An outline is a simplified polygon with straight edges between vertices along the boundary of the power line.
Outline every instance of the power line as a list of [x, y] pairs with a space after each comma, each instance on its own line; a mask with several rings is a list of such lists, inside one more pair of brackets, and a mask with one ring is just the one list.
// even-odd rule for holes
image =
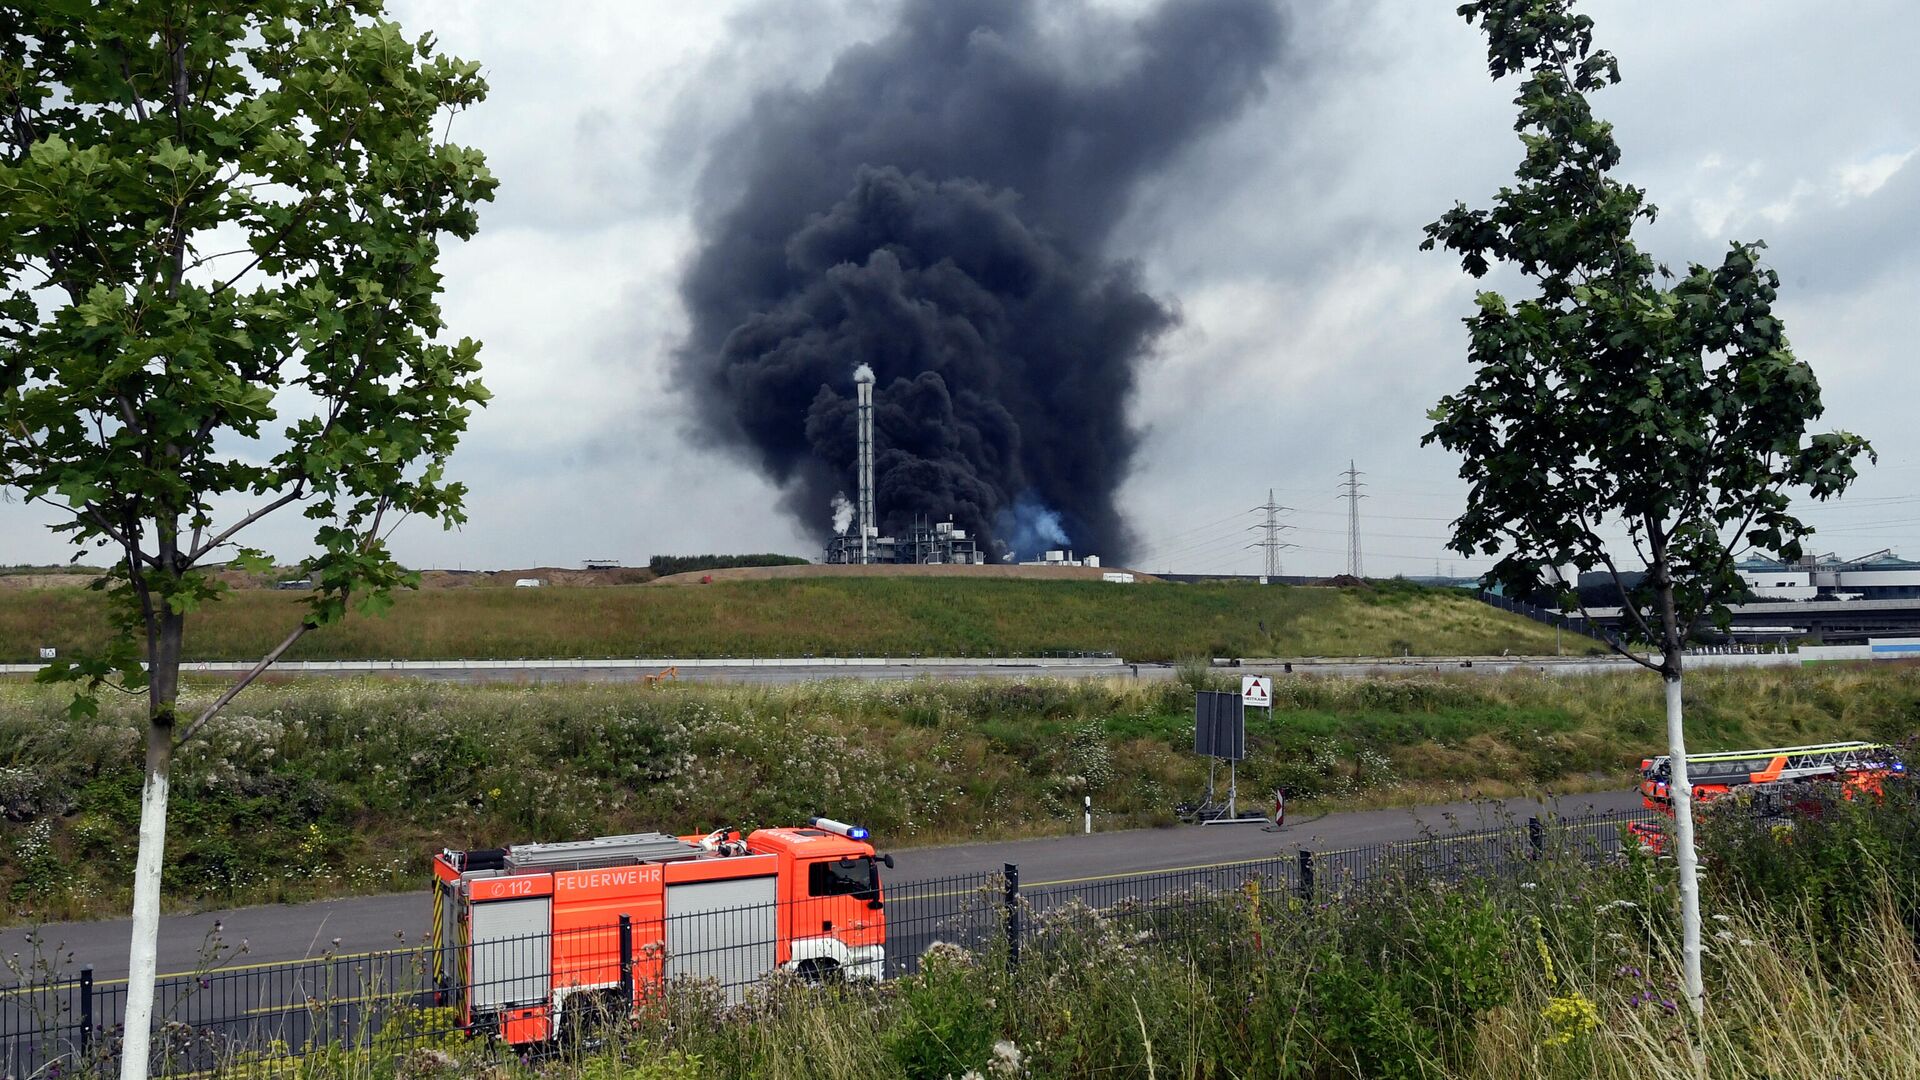
[[1278, 514], [1283, 511], [1291, 512], [1291, 508], [1278, 504], [1270, 488], [1268, 501], [1248, 512], [1265, 512], [1265, 522], [1250, 528], [1264, 531], [1264, 539], [1247, 546], [1251, 548], [1265, 550], [1266, 577], [1270, 580], [1278, 578], [1281, 573], [1280, 550], [1294, 545], [1281, 541], [1279, 537], [1280, 531], [1294, 527], [1278, 521]]
[[1340, 496], [1348, 501], [1348, 537], [1347, 574], [1358, 579], [1363, 576], [1358, 509], [1360, 499], [1368, 497], [1360, 492], [1360, 488], [1367, 486], [1357, 479], [1364, 474], [1357, 470], [1354, 461], [1350, 458], [1349, 469], [1342, 474], [1347, 478], [1341, 485], [1344, 490]]

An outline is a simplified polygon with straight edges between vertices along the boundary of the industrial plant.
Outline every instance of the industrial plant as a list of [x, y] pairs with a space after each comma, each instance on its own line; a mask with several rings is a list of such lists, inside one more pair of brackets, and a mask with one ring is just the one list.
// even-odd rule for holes
[[[875, 500], [873, 419], [875, 376], [870, 366], [862, 364], [854, 372], [857, 425], [857, 496], [847, 528], [839, 528], [827, 544], [824, 559], [827, 564], [856, 565], [878, 564], [983, 565], [993, 561], [979, 539], [950, 521], [917, 518], [904, 536], [881, 535]], [[1099, 567], [1098, 556], [1075, 557], [1071, 551], [1049, 550], [1027, 565]]]
[[873, 412], [874, 372], [864, 363], [854, 373], [857, 402], [858, 459], [857, 466], [858, 495], [850, 530], [839, 531], [828, 543], [824, 561], [829, 564], [984, 564], [989, 561], [973, 538], [950, 522], [916, 521], [906, 537], [881, 536], [875, 509], [874, 477]]

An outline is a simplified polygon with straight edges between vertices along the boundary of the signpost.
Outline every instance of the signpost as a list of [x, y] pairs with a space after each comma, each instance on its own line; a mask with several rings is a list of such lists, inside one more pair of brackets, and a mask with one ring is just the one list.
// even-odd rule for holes
[[[1248, 699], [1243, 685], [1243, 693], [1196, 691], [1195, 718], [1195, 752], [1209, 757], [1209, 780], [1206, 802], [1194, 812], [1200, 824], [1265, 822], [1264, 816], [1242, 817], [1237, 814], [1237, 762], [1245, 756], [1245, 709]], [[1216, 801], [1215, 779], [1218, 761], [1223, 759], [1229, 761], [1229, 788], [1224, 805]], [[1271, 682], [1267, 680], [1265, 699], [1271, 700]]]

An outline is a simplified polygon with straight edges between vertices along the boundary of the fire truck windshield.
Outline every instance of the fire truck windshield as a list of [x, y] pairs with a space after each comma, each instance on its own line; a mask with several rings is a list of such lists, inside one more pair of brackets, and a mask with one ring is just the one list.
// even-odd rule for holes
[[851, 895], [858, 899], [868, 900], [877, 898], [879, 892], [873, 859], [869, 857], [856, 858], [828, 859], [813, 863], [809, 870], [809, 894], [816, 897], [843, 895]]

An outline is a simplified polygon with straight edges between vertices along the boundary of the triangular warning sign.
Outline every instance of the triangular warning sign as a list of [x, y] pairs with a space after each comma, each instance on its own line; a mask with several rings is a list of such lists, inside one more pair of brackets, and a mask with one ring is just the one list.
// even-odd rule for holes
[[1270, 680], [1265, 676], [1247, 676], [1243, 678], [1242, 697], [1244, 705], [1262, 707], [1270, 706]]

